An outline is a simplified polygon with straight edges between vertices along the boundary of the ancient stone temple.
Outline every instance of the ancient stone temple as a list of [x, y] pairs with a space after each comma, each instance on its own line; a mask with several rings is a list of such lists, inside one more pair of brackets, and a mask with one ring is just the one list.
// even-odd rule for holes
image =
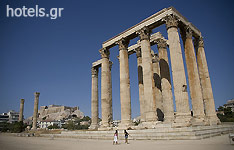
[[[207, 63], [205, 53], [203, 38], [201, 32], [190, 22], [184, 17], [173, 7], [169, 7], [162, 10], [108, 40], [102, 43], [102, 47], [99, 51], [101, 55], [101, 59], [92, 64], [92, 97], [91, 101], [92, 107], [92, 123], [90, 129], [111, 129], [113, 117], [112, 114], [112, 94], [111, 69], [112, 63], [109, 58], [112, 46], [119, 46], [119, 59], [121, 115], [121, 122], [119, 126], [120, 129], [126, 129], [133, 126], [131, 118], [131, 100], [130, 91], [129, 64], [128, 60], [130, 55], [136, 54], [137, 59], [138, 71], [139, 94], [141, 121], [137, 128], [141, 129], [150, 128], [155, 128], [160, 125], [175, 127], [201, 126], [206, 125], [216, 125], [220, 122], [216, 115], [214, 101]], [[101, 117], [102, 119], [101, 126], [98, 125], [98, 73], [100, 67], [101, 69]], [[168, 35], [168, 40], [160, 32], [152, 33], [152, 30], [164, 24]], [[130, 40], [139, 37], [139, 41], [133, 45], [129, 45]], [[152, 45], [157, 45], [158, 54], [151, 50]], [[185, 70], [184, 65], [185, 61], [189, 85], [187, 85]], [[192, 113], [189, 107], [189, 96], [191, 97]], [[182, 52], [186, 56], [184, 61]], [[164, 117], [159, 117], [161, 112]], [[180, 43], [180, 37], [184, 43]], [[174, 104], [176, 107], [176, 111], [174, 111]], [[184, 52], [180, 47], [183, 46]], [[188, 95], [188, 86], [190, 91]], [[173, 94], [175, 103], [173, 103]], [[170, 58], [167, 57], [169, 52]], [[171, 65], [168, 64], [170, 59]], [[172, 88], [174, 89], [172, 93]]]

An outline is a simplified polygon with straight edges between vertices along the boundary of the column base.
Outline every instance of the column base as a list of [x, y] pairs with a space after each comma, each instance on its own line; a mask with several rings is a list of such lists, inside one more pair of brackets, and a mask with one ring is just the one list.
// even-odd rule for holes
[[162, 122], [167, 124], [168, 123], [173, 123], [175, 119], [175, 117], [173, 116], [164, 116], [164, 121]]
[[98, 129], [98, 131], [108, 131], [113, 130], [113, 127], [104, 127], [100, 126]]
[[175, 117], [174, 124], [173, 122], [172, 127], [178, 128], [179, 127], [186, 127], [191, 126], [191, 118], [192, 118], [190, 113], [177, 113]]
[[112, 129], [112, 127], [108, 122], [104, 122], [102, 123], [101, 121], [101, 126], [97, 129], [100, 130], [108, 130]]
[[221, 123], [218, 117], [216, 115], [214, 116], [206, 116], [205, 120], [206, 124], [211, 126], [212, 125], [217, 125], [221, 124]]
[[204, 116], [196, 116], [192, 117], [191, 122], [193, 127], [194, 126], [202, 126], [206, 125]]
[[154, 122], [158, 121], [157, 115], [156, 112], [152, 111], [154, 112], [149, 112], [145, 113], [145, 122]]
[[162, 122], [160, 121], [155, 121], [149, 122], [150, 121], [146, 122], [141, 122], [137, 127], [137, 129], [154, 129], [160, 126], [161, 123], [162, 125]]
[[134, 125], [132, 122], [128, 121], [124, 122], [122, 122], [118, 125], [118, 129], [121, 130], [126, 130], [130, 128], [132, 129], [132, 125], [133, 127]]
[[97, 130], [99, 126], [98, 124], [91, 124], [88, 130]]

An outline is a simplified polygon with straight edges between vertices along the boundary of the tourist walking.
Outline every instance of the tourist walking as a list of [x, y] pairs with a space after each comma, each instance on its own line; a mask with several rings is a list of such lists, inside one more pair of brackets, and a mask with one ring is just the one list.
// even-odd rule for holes
[[116, 130], [114, 134], [113, 146], [115, 143], [117, 146], [118, 142], [118, 131]]
[[125, 129], [124, 131], [125, 139], [125, 143], [128, 144], [129, 144], [128, 141], [128, 137], [129, 135], [127, 131]]

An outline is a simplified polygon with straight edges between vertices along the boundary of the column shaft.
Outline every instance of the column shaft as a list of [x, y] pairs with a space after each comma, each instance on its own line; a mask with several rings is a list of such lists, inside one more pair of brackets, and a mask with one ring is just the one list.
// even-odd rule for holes
[[162, 93], [163, 101], [164, 122], [173, 122], [174, 118], [174, 111], [173, 100], [171, 83], [170, 72], [168, 59], [167, 48], [167, 42], [161, 39], [157, 41], [157, 45], [158, 49], [159, 57], [160, 68], [161, 82]]
[[92, 122], [90, 128], [91, 129], [96, 129], [98, 126], [98, 68], [92, 68], [92, 94], [91, 105], [92, 113], [91, 111], [92, 118]]
[[111, 101], [110, 95], [111, 97], [110, 90], [110, 71], [109, 54], [109, 50], [107, 49], [101, 49], [100, 52], [102, 56], [101, 74], [101, 100], [102, 118], [102, 127], [109, 127], [111, 122], [112, 114], [110, 111], [110, 99]]
[[160, 74], [159, 59], [157, 55], [158, 54], [154, 54], [153, 59], [153, 74], [155, 89], [154, 87], [155, 99], [155, 109], [157, 113], [158, 119], [159, 121], [163, 121], [163, 104], [161, 88], [161, 79]]
[[114, 62], [109, 61], [110, 67], [109, 66], [110, 70], [109, 74], [110, 72], [109, 78], [110, 90], [109, 88], [110, 98], [109, 96], [110, 100], [108, 101], [110, 102], [109, 106], [110, 104], [110, 122], [114, 121], [113, 120], [113, 113], [112, 100], [112, 82], [111, 71], [113, 63]]
[[129, 42], [127, 40], [123, 39], [122, 39], [118, 42], [119, 46], [119, 54], [120, 72], [120, 92], [121, 110], [121, 124], [122, 126], [129, 125], [131, 122], [131, 105], [130, 88], [129, 71], [128, 53], [127, 49], [128, 45]]
[[20, 104], [20, 109], [19, 118], [19, 122], [23, 121], [23, 117], [24, 105], [24, 99], [21, 99]]
[[34, 95], [35, 95], [34, 106], [33, 120], [33, 124], [32, 129], [35, 130], [37, 129], [37, 124], [38, 110], [39, 97], [40, 93], [39, 92], [35, 92]]
[[187, 70], [188, 74], [189, 86], [191, 99], [192, 103], [193, 119], [192, 123], [195, 125], [196, 124], [200, 124], [204, 122], [204, 111], [202, 93], [200, 83], [196, 59], [195, 54], [194, 47], [192, 39], [192, 31], [190, 28], [186, 27], [185, 26], [185, 32], [182, 28], [181, 31], [184, 32], [184, 45], [185, 55]]
[[196, 51], [198, 66], [200, 79], [202, 90], [203, 97], [205, 108], [205, 114], [208, 120], [211, 125], [214, 124], [220, 123], [219, 119], [217, 117], [215, 109], [215, 105], [213, 95], [211, 83], [209, 74], [208, 67], [205, 54], [204, 47], [203, 39], [201, 37], [198, 42], [198, 44], [197, 53]]
[[144, 110], [145, 112], [144, 108], [145, 110], [144, 105], [144, 92], [143, 77], [143, 71], [142, 64], [141, 49], [139, 48], [137, 49], [136, 50], [137, 59], [138, 71], [138, 78], [139, 94], [140, 110], [141, 118], [141, 122], [144, 122], [145, 120], [145, 113]]
[[167, 15], [166, 21], [168, 36], [170, 53], [171, 61], [172, 75], [173, 77], [174, 93], [176, 105], [176, 120], [174, 120], [178, 123], [181, 123], [181, 126], [185, 126], [190, 125], [190, 121], [191, 115], [189, 107], [188, 96], [186, 79], [185, 74], [184, 66], [181, 48], [179, 36], [177, 27], [178, 23], [176, 18], [172, 15], [168, 16]]
[[145, 116], [146, 122], [150, 122], [158, 120], [157, 119], [156, 112], [154, 104], [155, 100], [154, 91], [154, 85], [152, 67], [153, 69], [152, 63], [151, 48], [149, 38], [149, 31], [147, 28], [143, 28], [143, 29], [139, 31], [141, 44], [142, 58], [143, 75], [144, 87], [144, 91], [145, 109]]

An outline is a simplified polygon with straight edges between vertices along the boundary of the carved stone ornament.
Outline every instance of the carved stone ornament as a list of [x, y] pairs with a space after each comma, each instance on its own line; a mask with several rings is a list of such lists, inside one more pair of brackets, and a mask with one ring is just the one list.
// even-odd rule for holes
[[203, 37], [200, 37], [198, 43], [199, 48], [200, 47], [204, 47], [204, 44]]
[[186, 34], [186, 38], [192, 39], [192, 35], [193, 33], [192, 29], [188, 26], [186, 26], [185, 29]]
[[109, 50], [110, 49], [104, 48], [103, 48], [99, 50], [100, 53], [102, 58], [109, 58], [110, 53]]
[[110, 71], [111, 71], [113, 63], [113, 62], [110, 61], [109, 63], [109, 67]]
[[115, 43], [119, 45], [119, 50], [127, 50], [129, 42], [130, 41], [125, 38], [121, 38], [118, 42]]
[[152, 58], [152, 63], [158, 63], [159, 61], [159, 59], [158, 54], [154, 54], [154, 56]]
[[39, 97], [40, 93], [38, 92], [36, 92], [34, 93], [35, 97]]
[[174, 15], [169, 15], [167, 16], [163, 19], [166, 23], [167, 30], [168, 29], [172, 27], [176, 27], [177, 29], [178, 24], [178, 20], [176, 16]]
[[151, 32], [148, 27], [143, 27], [143, 28], [137, 31], [136, 33], [139, 35], [140, 41], [145, 40], [149, 40], [150, 38], [150, 32]]
[[160, 48], [166, 49], [167, 48], [167, 44], [165, 40], [161, 39], [157, 39], [155, 42], [157, 45], [158, 49], [162, 49]]
[[137, 58], [140, 57], [141, 57], [141, 48], [139, 47], [135, 49], [136, 54]]
[[92, 75], [97, 76], [98, 74], [98, 69], [93, 67], [91, 69]]
[[23, 99], [21, 99], [21, 103], [24, 103], [25, 100]]

